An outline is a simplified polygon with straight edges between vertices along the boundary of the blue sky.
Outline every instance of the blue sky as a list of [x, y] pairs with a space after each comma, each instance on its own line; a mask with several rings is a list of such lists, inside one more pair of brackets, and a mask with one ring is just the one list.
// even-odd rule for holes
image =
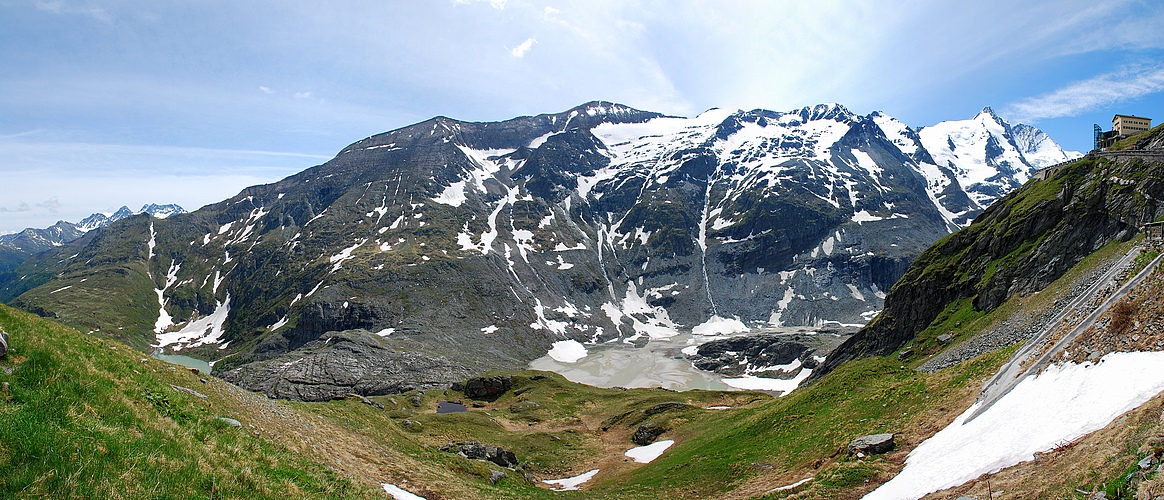
[[191, 209], [229, 197], [248, 185], [270, 182], [324, 161], [355, 140], [439, 115], [480, 122], [564, 110], [591, 99], [611, 100], [644, 109], [689, 117], [711, 107], [787, 110], [822, 102], [838, 102], [861, 114], [880, 110], [916, 128], [945, 120], [970, 118], [988, 104], [1010, 121], [1037, 125], [1068, 149], [1089, 150], [1092, 122], [1107, 126], [1116, 111], [1164, 120], [1164, 2], [1123, 0], [1087, 1], [675, 1], [443, 0], [419, 1], [208, 1], [0, 0], [0, 233], [79, 219], [93, 212], [152, 203], [178, 203]]

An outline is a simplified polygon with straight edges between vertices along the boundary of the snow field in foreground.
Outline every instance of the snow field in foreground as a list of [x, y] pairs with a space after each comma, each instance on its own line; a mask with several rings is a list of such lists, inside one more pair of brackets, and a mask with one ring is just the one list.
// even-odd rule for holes
[[1035, 452], [1044, 452], [1104, 427], [1120, 415], [1143, 404], [1164, 389], [1164, 352], [1109, 353], [1097, 363], [1052, 365], [1036, 377], [1028, 377], [990, 408], [969, 423], [964, 422], [978, 404], [968, 409], [943, 430], [921, 444], [908, 455], [905, 468], [894, 478], [863, 498], [867, 500], [890, 499], [917, 499], [929, 493], [960, 485], [985, 473], [992, 473], [1021, 462], [1033, 460]]
[[625, 452], [624, 455], [632, 459], [637, 463], [648, 463], [659, 457], [667, 449], [674, 444], [674, 440], [663, 440], [644, 446], [633, 448]]
[[382, 483], [382, 486], [389, 495], [395, 500], [427, 500], [423, 497], [419, 496], [402, 489], [392, 484], [386, 483]]
[[556, 484], [559, 486], [551, 488], [556, 491], [564, 491], [579, 490], [581, 485], [595, 476], [599, 471], [599, 469], [595, 469], [574, 477], [552, 480], [543, 480], [543, 483], [550, 484]]

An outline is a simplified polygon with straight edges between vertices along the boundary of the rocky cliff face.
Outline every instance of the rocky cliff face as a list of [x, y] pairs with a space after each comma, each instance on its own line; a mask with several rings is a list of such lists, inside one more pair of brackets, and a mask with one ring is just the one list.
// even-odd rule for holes
[[[222, 359], [215, 370], [308, 356], [327, 333], [360, 330], [374, 334], [387, 348], [474, 370], [523, 366], [557, 340], [640, 343], [684, 331], [713, 334], [764, 326], [864, 323], [881, 309], [885, 292], [925, 247], [981, 210], [981, 203], [967, 195], [953, 169], [935, 164], [915, 131], [886, 115], [857, 116], [838, 104], [818, 105], [788, 112], [711, 110], [695, 118], [676, 118], [595, 101], [565, 112], [490, 123], [467, 123], [440, 117], [355, 142], [330, 161], [273, 184], [251, 187], [229, 200], [170, 218], [131, 217], [109, 226], [95, 237], [28, 264], [21, 305], [87, 329], [119, 332], [156, 346]], [[282, 387], [261, 370], [239, 382], [253, 388]], [[113, 311], [92, 297], [113, 294], [130, 299]]]
[[1026, 295], [1044, 288], [1085, 257], [1109, 242], [1134, 237], [1141, 224], [1164, 217], [1164, 160], [1154, 155], [1115, 154], [1107, 156], [1090, 156], [1062, 168], [1048, 180], [1030, 182], [993, 204], [965, 229], [945, 237], [921, 254], [887, 296], [883, 313], [862, 330], [835, 350], [813, 376], [817, 378], [843, 362], [863, 356], [888, 354], [907, 344], [946, 308], [957, 300], [971, 300], [977, 310], [991, 310], [1013, 295]]

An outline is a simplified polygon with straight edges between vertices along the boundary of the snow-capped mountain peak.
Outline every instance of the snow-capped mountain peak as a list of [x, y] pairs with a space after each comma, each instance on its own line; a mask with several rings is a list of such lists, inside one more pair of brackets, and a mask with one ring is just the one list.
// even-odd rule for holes
[[95, 213], [83, 219], [77, 224], [77, 228], [83, 232], [87, 232], [107, 225], [120, 220], [142, 213], [147, 213], [154, 217], [163, 219], [175, 215], [187, 212], [180, 206], [175, 204], [167, 204], [163, 205], [155, 204], [147, 204], [137, 211], [132, 211], [126, 206], [120, 207], [117, 211], [110, 213]]
[[1033, 127], [1021, 124], [1013, 126], [988, 106], [984, 108], [971, 120], [946, 121], [917, 130], [922, 144], [931, 156], [937, 166], [950, 169], [962, 187], [979, 206], [983, 208], [1001, 195], [1022, 185], [1040, 168], [1078, 157], [1079, 153], [1065, 152], [1044, 133]]
[[136, 214], [147, 213], [156, 218], [163, 219], [176, 215], [186, 213], [186, 211], [180, 206], [176, 204], [166, 204], [162, 205], [156, 204], [148, 204], [143, 206], [141, 210], [137, 211]]
[[1011, 128], [1013, 140], [1027, 162], [1037, 169], [1041, 169], [1068, 160], [1081, 157], [1083, 153], [1075, 151], [1066, 151], [1045, 133], [1037, 128], [1024, 124], [1018, 124]]

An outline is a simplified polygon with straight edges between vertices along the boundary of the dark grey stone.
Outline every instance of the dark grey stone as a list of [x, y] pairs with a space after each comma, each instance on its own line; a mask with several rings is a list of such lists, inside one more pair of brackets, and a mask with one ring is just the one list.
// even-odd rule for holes
[[512, 387], [512, 377], [508, 376], [497, 376], [495, 377], [482, 377], [472, 378], [464, 382], [463, 389], [465, 396], [472, 399], [477, 399], [490, 400], [495, 399]]
[[661, 434], [667, 430], [666, 428], [652, 422], [648, 422], [639, 426], [633, 434], [632, 437], [632, 442], [641, 446], [645, 446], [654, 442]]
[[467, 441], [462, 443], [457, 443], [451, 442], [440, 448], [443, 451], [458, 453], [470, 459], [477, 459], [486, 460], [503, 467], [513, 468], [519, 465], [518, 459], [514, 453], [501, 447], [483, 444], [476, 441]]
[[895, 446], [894, 435], [890, 433], [876, 434], [859, 437], [850, 442], [848, 446], [848, 450], [850, 454], [860, 452], [867, 454], [878, 454], [887, 452], [892, 450]]
[[[740, 376], [750, 367], [764, 367], [784, 365], [800, 360], [802, 368], [814, 369], [819, 365], [814, 356], [824, 357], [834, 348], [848, 338], [855, 329], [849, 330], [837, 330], [815, 334], [762, 333], [735, 336], [727, 339], [716, 340], [701, 344], [694, 355], [688, 357], [696, 368], [728, 376]], [[768, 370], [754, 375], [769, 378], [794, 378], [800, 369], [789, 371]]]

